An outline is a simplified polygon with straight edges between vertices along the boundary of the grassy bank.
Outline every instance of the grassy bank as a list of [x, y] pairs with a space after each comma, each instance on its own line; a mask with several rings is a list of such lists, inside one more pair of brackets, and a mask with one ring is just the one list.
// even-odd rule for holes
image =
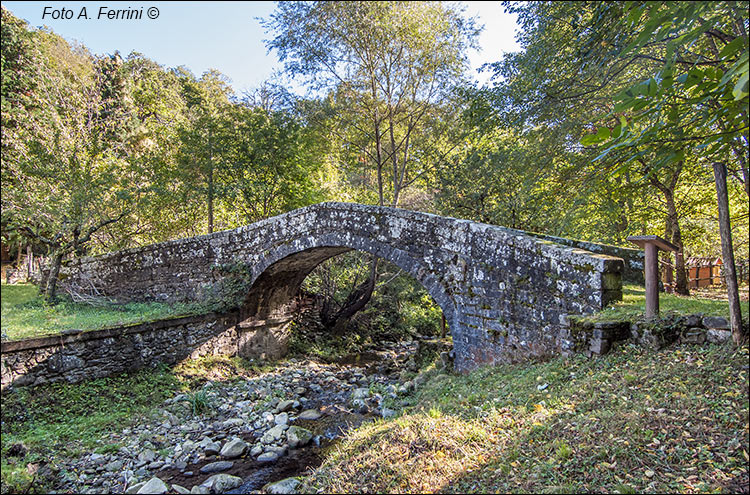
[[[660, 312], [665, 313], [671, 312], [683, 315], [701, 313], [707, 316], [715, 316], [730, 317], [727, 299], [716, 299], [701, 297], [660, 293]], [[612, 305], [597, 315], [597, 319], [608, 319], [623, 320], [635, 318], [645, 313], [645, 288], [637, 285], [623, 285], [623, 300]], [[748, 317], [749, 302], [745, 300], [740, 303], [744, 319]]]
[[414, 399], [414, 405], [392, 421], [381, 421], [359, 428], [331, 451], [326, 462], [304, 483], [307, 492], [413, 492], [485, 493], [524, 492], [549, 493], [597, 492], [614, 493], [658, 492], [736, 492], [748, 489], [748, 348], [679, 346], [653, 353], [627, 344], [601, 359], [588, 359], [581, 356], [538, 364], [511, 365], [480, 369], [466, 376], [435, 374]]
[[68, 329], [91, 330], [125, 324], [131, 324], [179, 316], [190, 312], [190, 308], [185, 304], [131, 303], [120, 305], [95, 306], [77, 303], [64, 299], [56, 305], [47, 304], [37, 293], [37, 287], [30, 284], [16, 284], [12, 285], [2, 284], [0, 290], [2, 330], [3, 339], [16, 340], [53, 334]]

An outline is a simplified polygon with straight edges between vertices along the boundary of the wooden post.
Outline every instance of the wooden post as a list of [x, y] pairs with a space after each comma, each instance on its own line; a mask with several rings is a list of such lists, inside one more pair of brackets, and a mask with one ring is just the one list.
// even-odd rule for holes
[[645, 236], [630, 236], [626, 238], [645, 250], [644, 270], [645, 274], [646, 304], [646, 308], [645, 312], [647, 318], [656, 317], [659, 313], [659, 300], [658, 287], [659, 281], [658, 258], [658, 250], [661, 249], [665, 251], [678, 251], [677, 246], [655, 235]]
[[645, 277], [646, 299], [646, 318], [658, 316], [659, 312], [658, 275], [657, 265], [658, 253], [658, 249], [654, 243], [647, 243], [645, 246]]
[[441, 338], [445, 338], [446, 336], [446, 321], [444, 313], [441, 312]]

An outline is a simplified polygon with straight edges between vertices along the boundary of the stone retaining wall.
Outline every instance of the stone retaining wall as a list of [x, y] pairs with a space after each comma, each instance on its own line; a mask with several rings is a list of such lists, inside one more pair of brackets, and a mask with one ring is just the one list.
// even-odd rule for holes
[[238, 316], [237, 312], [220, 315], [215, 313], [162, 320], [141, 324], [83, 332], [78, 330], [68, 331], [60, 335], [14, 341], [3, 341], [1, 347], [2, 387], [33, 385], [62, 381], [73, 383], [86, 379], [102, 377], [126, 371], [155, 366], [159, 363], [173, 364], [187, 358], [221, 354], [236, 355], [249, 358], [277, 358], [286, 353], [286, 321], [269, 321], [251, 326], [237, 324]]

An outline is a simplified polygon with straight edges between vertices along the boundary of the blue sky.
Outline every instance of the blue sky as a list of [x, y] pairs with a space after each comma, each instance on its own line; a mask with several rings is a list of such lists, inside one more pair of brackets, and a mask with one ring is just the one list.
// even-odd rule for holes
[[[84, 44], [95, 54], [110, 54], [117, 50], [124, 56], [133, 51], [137, 51], [163, 65], [170, 67], [184, 65], [197, 75], [214, 67], [229, 77], [236, 92], [240, 94], [245, 90], [251, 90], [270, 77], [279, 66], [274, 53], [268, 54], [263, 41], [267, 36], [257, 18], [268, 18], [275, 8], [273, 2], [35, 2], [4, 1], [3, 6], [35, 27], [47, 26], [68, 40], [76, 40]], [[479, 40], [482, 51], [468, 54], [474, 70], [486, 62], [497, 61], [503, 52], [519, 50], [514, 38], [516, 26], [514, 16], [505, 14], [499, 2], [459, 2], [467, 6], [466, 15], [479, 15], [479, 23], [486, 26]], [[100, 8], [143, 10], [142, 19], [96, 19]], [[73, 11], [72, 19], [53, 19], [49, 12], [63, 8]], [[149, 7], [158, 8], [158, 17], [150, 20], [147, 15]], [[76, 19], [84, 5], [89, 19]], [[481, 84], [487, 81], [487, 75], [475, 75]], [[44, 8], [50, 7], [47, 15], [43, 20]]]

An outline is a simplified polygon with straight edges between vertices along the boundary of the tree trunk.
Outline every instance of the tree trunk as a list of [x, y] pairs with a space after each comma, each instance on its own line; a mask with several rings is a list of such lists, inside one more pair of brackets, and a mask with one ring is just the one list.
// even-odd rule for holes
[[57, 284], [63, 256], [62, 252], [57, 252], [52, 259], [52, 263], [47, 281], [45, 293], [45, 299], [51, 303], [56, 303], [56, 296]]
[[212, 138], [209, 130], [209, 153], [208, 162], [209, 160], [208, 179], [208, 234], [213, 233], [214, 221], [213, 201], [214, 199], [214, 174], [212, 157]]
[[49, 278], [49, 267], [46, 271], [43, 266], [46, 265], [46, 262], [51, 259], [52, 249], [48, 246], [46, 246], [47, 251], [46, 255], [43, 260], [40, 260], [40, 280], [38, 290], [38, 294], [41, 296], [46, 294], [47, 282]]
[[[671, 253], [668, 251], [662, 251], [660, 254], [664, 263], [664, 286], [665, 292], [669, 292], [671, 293], [675, 291], [674, 280], [674, 268], [672, 261]], [[673, 238], [673, 230], [672, 223], [668, 216], [665, 222], [665, 228], [664, 239], [671, 241]]]
[[27, 244], [27, 257], [26, 262], [27, 268], [26, 272], [26, 277], [27, 283], [31, 278], [32, 269], [33, 261], [33, 255], [31, 246]]
[[336, 314], [329, 318], [326, 327], [332, 328], [334, 335], [342, 335], [346, 329], [348, 321], [367, 304], [370, 300], [374, 290], [377, 278], [377, 266], [379, 258], [373, 257], [370, 266], [369, 274], [367, 279], [349, 294], [346, 300]]
[[[667, 218], [668, 226], [667, 230], [671, 230], [672, 234], [670, 241], [678, 247], [678, 251], [675, 254], [675, 292], [682, 295], [689, 295], [684, 259], [684, 247], [682, 241], [678, 215], [674, 195], [680, 175], [684, 165], [684, 161], [679, 161], [671, 171], [667, 181], [661, 183], [655, 172], [650, 174], [649, 180], [664, 196], [667, 207]], [[646, 172], [650, 172], [650, 168], [645, 162], [641, 161]]]
[[725, 164], [720, 162], [713, 162], [713, 167], [716, 187], [719, 218], [719, 224], [725, 277], [730, 313], [730, 322], [733, 340], [738, 345], [742, 344], [746, 336], [742, 333], [741, 318], [741, 312], [732, 241], [727, 188], [726, 177], [727, 172]]
[[672, 235], [671, 242], [677, 246], [678, 250], [675, 254], [675, 274], [676, 278], [675, 285], [675, 293], [683, 295], [689, 295], [689, 291], [685, 266], [684, 255], [684, 250], [675, 202], [673, 193], [671, 190], [669, 194], [665, 194], [666, 198], [668, 213], [668, 220], [671, 227]]

